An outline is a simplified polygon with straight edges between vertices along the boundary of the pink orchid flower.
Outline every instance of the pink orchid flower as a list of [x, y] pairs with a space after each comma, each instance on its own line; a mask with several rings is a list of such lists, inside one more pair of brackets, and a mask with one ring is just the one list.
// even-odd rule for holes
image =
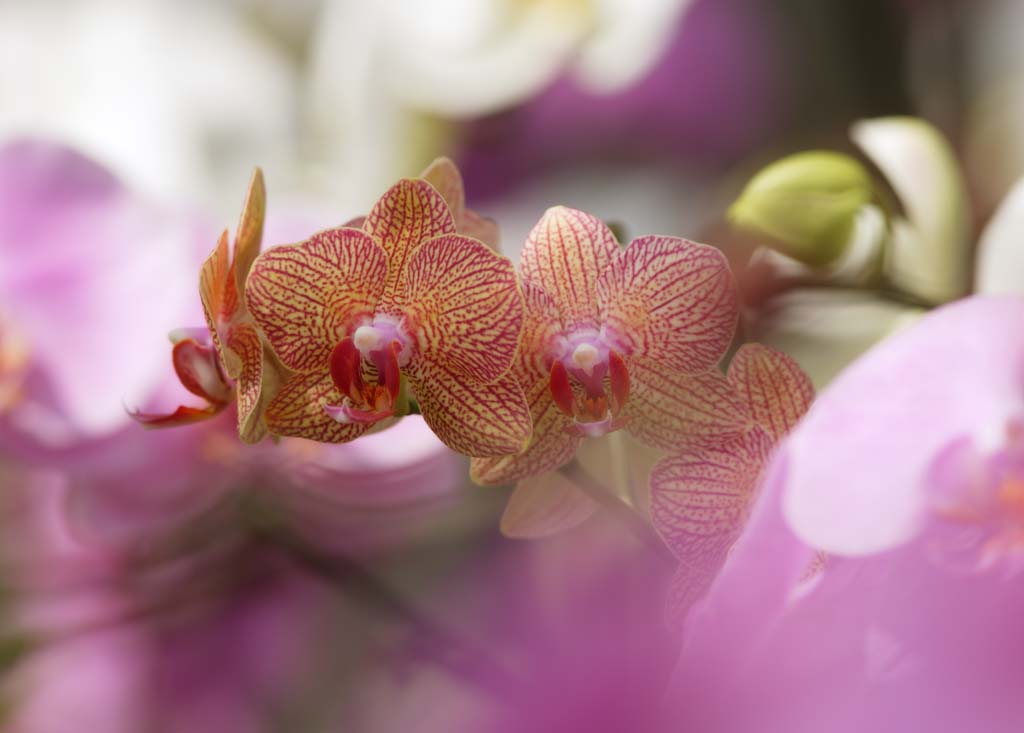
[[524, 451], [497, 458], [473, 460], [472, 473], [475, 480], [486, 485], [520, 480], [520, 490], [544, 502], [546, 497], [560, 506], [550, 508], [567, 516], [583, 516], [566, 507], [587, 501], [580, 491], [536, 491], [530, 479], [571, 462], [584, 438], [599, 437], [622, 428], [644, 444], [669, 451], [693, 435], [724, 436], [741, 434], [748, 426], [732, 388], [716, 367], [732, 339], [738, 309], [735, 285], [724, 256], [712, 247], [673, 237], [649, 236], [633, 240], [624, 250], [604, 222], [586, 213], [561, 206], [549, 209], [530, 233], [521, 257], [520, 269], [526, 306], [520, 355], [511, 372], [522, 386], [530, 406], [535, 431]]
[[812, 402], [814, 391], [809, 378], [791, 358], [772, 348], [758, 344], [747, 344], [740, 348], [730, 364], [727, 378], [738, 394], [749, 420], [749, 428], [737, 437], [721, 441], [694, 440], [691, 445], [656, 464], [651, 472], [650, 485], [651, 520], [655, 529], [679, 560], [680, 566], [672, 583], [666, 615], [671, 626], [681, 626], [690, 607], [705, 593], [724, 562], [727, 554], [742, 530], [755, 496], [759, 478], [776, 445], [800, 419]]
[[[1020, 622], [1024, 609], [1024, 513], [1021, 509], [1024, 480], [1024, 300], [1013, 297], [976, 297], [940, 308], [900, 335], [878, 345], [840, 375], [817, 400], [771, 461], [750, 521], [708, 595], [692, 615], [672, 695], [680, 719], [699, 730], [835, 731], [1018, 731], [1024, 718], [1024, 636]], [[805, 572], [820, 549], [829, 552], [828, 564], [813, 576]]]
[[520, 450], [529, 435], [530, 417], [517, 381], [505, 376], [516, 353], [522, 318], [522, 298], [511, 263], [477, 240], [456, 233], [456, 224], [445, 198], [423, 179], [404, 179], [387, 191], [372, 209], [360, 228], [342, 227], [321, 232], [299, 244], [277, 247], [266, 252], [255, 261], [245, 295], [254, 317], [283, 364], [294, 372], [265, 413], [270, 432], [329, 442], [349, 442], [387, 418], [402, 414], [406, 382], [430, 428], [452, 449], [470, 455], [497, 455]]

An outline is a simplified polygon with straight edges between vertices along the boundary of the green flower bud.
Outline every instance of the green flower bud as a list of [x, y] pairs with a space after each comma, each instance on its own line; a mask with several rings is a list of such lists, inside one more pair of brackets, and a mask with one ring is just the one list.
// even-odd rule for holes
[[872, 199], [873, 181], [864, 167], [851, 156], [825, 151], [809, 151], [786, 157], [766, 167], [752, 178], [739, 198], [729, 209], [728, 218], [737, 227], [773, 238], [772, 246], [787, 255], [812, 266], [823, 266], [836, 261], [842, 254], [850, 238], [855, 218], [859, 210]]

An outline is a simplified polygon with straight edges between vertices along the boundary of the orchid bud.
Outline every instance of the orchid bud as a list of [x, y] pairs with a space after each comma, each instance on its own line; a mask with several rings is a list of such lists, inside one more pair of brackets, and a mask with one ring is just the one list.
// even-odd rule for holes
[[809, 151], [786, 157], [768, 166], [753, 177], [728, 213], [730, 221], [737, 227], [775, 239], [773, 246], [785, 254], [809, 265], [820, 266], [830, 264], [839, 258], [847, 246], [857, 212], [872, 199], [872, 181], [866, 169], [856, 160], [846, 155], [824, 151]]

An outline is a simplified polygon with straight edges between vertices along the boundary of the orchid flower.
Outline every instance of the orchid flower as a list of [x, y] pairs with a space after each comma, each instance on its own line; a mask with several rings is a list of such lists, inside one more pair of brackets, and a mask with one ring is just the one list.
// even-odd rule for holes
[[[623, 428], [643, 443], [668, 451], [695, 434], [718, 436], [742, 433], [746, 426], [730, 386], [716, 366], [731, 341], [738, 311], [735, 286], [724, 257], [716, 249], [679, 238], [652, 236], [635, 239], [623, 250], [608, 227], [593, 215], [564, 207], [550, 208], [530, 233], [519, 263], [526, 306], [521, 353], [512, 370], [526, 394], [534, 424], [533, 437], [524, 451], [498, 458], [475, 460], [471, 468], [475, 480], [488, 485], [536, 477], [570, 462], [584, 438], [595, 438]], [[520, 483], [520, 491], [542, 496], [583, 499], [579, 492], [537, 492], [527, 483]]]
[[476, 240], [456, 233], [456, 223], [443, 196], [423, 179], [403, 179], [382, 195], [359, 229], [347, 226], [320, 232], [302, 243], [273, 248], [255, 261], [245, 295], [254, 317], [283, 364], [295, 372], [265, 411], [270, 432], [329, 442], [351, 441], [384, 419], [402, 414], [406, 380], [428, 425], [450, 448], [469, 455], [498, 455], [518, 451], [528, 439], [531, 418], [516, 380], [505, 376], [515, 356], [523, 315], [522, 298], [511, 263]]
[[269, 351], [264, 349], [260, 334], [245, 304], [244, 291], [249, 270], [260, 249], [266, 208], [266, 196], [262, 172], [257, 168], [252, 177], [236, 233], [233, 253], [229, 253], [228, 230], [222, 233], [215, 250], [204, 263], [200, 272], [200, 293], [208, 329], [184, 329], [171, 334], [174, 345], [172, 356], [174, 368], [183, 386], [190, 392], [206, 400], [207, 407], [179, 406], [175, 412], [165, 415], [138, 413], [132, 415], [141, 423], [155, 427], [180, 425], [208, 419], [223, 410], [237, 394], [237, 414], [239, 435], [244, 442], [257, 442], [267, 434], [262, 421], [262, 409], [280, 383], [280, 368]]
[[[971, 298], [940, 308], [903, 333], [880, 344], [846, 370], [821, 395], [772, 458], [749, 522], [706, 599], [692, 614], [672, 696], [687, 724], [701, 730], [857, 731], [861, 730], [1016, 731], [1024, 719], [1021, 615], [1024, 611], [1024, 511], [1024, 299], [1003, 296]], [[828, 564], [810, 579], [805, 570], [818, 551], [828, 552]]]
[[672, 626], [682, 623], [689, 608], [704, 594], [721, 567], [729, 550], [742, 530], [755, 495], [758, 480], [775, 446], [805, 413], [813, 398], [813, 388], [808, 377], [791, 358], [780, 352], [759, 344], [749, 344], [739, 348], [730, 365], [727, 378], [738, 394], [749, 420], [749, 429], [733, 439], [708, 443], [701, 440], [656, 464], [651, 473], [650, 499], [652, 524], [679, 560], [680, 566], [673, 581], [666, 616]]

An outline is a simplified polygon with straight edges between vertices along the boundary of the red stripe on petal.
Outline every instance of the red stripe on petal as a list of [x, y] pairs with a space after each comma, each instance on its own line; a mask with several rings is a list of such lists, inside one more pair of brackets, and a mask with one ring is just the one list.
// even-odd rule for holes
[[386, 307], [395, 307], [405, 288], [405, 280], [409, 259], [422, 244], [435, 237], [456, 232], [455, 222], [444, 198], [431, 184], [421, 179], [403, 179], [393, 186], [379, 199], [366, 217], [362, 228], [386, 251], [388, 267], [387, 283], [380, 299]]
[[236, 233], [235, 247], [232, 266], [237, 292], [243, 294], [250, 269], [260, 250], [263, 232], [266, 208], [266, 193], [262, 170], [257, 167], [252, 174]]
[[684, 615], [690, 606], [703, 595], [720, 568], [745, 523], [761, 471], [771, 453], [773, 441], [765, 432], [756, 427], [739, 437], [693, 448], [660, 461], [652, 470], [650, 482], [650, 505], [652, 525], [681, 563], [679, 575], [674, 583], [674, 613]]
[[339, 228], [318, 233], [303, 243], [276, 247], [261, 254], [253, 265], [247, 284], [247, 300], [250, 311], [284, 365], [299, 372], [321, 371], [326, 374], [328, 359], [336, 344], [352, 332], [360, 320], [371, 316], [383, 290], [387, 274], [387, 258], [383, 250], [365, 233], [355, 229]]
[[598, 278], [621, 251], [612, 231], [598, 218], [581, 211], [560, 206], [548, 209], [529, 234], [520, 259], [520, 267], [523, 278], [546, 292], [563, 312], [566, 328], [597, 325], [599, 314], [597, 295]]
[[222, 233], [214, 250], [201, 265], [199, 289], [205, 318], [213, 341], [223, 357], [223, 349], [218, 332], [219, 322], [224, 318], [226, 290], [230, 275], [229, 235], [226, 229]]
[[573, 424], [573, 419], [565, 414], [553, 401], [546, 381], [539, 381], [526, 392], [533, 428], [529, 443], [523, 452], [492, 458], [474, 458], [471, 463], [471, 479], [480, 484], [503, 484], [542, 474], [558, 468], [571, 460], [575, 455], [580, 444], [580, 438], [567, 432], [567, 428]]
[[633, 241], [603, 274], [598, 284], [602, 322], [629, 347], [629, 353], [653, 360], [665, 368], [690, 373], [699, 373], [716, 365], [724, 355], [733, 337], [738, 315], [738, 296], [735, 282], [724, 255], [712, 247], [673, 237], [644, 237]]
[[366, 432], [368, 425], [352, 423], [346, 424], [337, 422], [324, 409], [325, 404], [336, 405], [341, 403], [342, 396], [335, 387], [329, 374], [296, 374], [285, 383], [277, 395], [266, 408], [265, 417], [267, 427], [272, 433], [283, 436], [301, 437], [324, 443], [339, 443], [351, 441]]
[[626, 428], [634, 437], [648, 445], [665, 450], [674, 451], [684, 444], [701, 439], [713, 440], [737, 435], [749, 429], [753, 424], [735, 390], [717, 369], [696, 375], [690, 375], [662, 369], [646, 360], [631, 358], [628, 362], [630, 378], [630, 397], [621, 414], [631, 419]]
[[505, 377], [490, 383], [475, 382], [448, 371], [443, 365], [420, 361], [406, 373], [425, 422], [445, 444], [454, 450], [469, 456], [499, 456], [517, 453], [523, 449], [531, 434], [531, 422], [529, 409], [520, 386], [514, 379]]
[[438, 363], [443, 361], [447, 370], [464, 378], [485, 382], [496, 379], [508, 371], [516, 354], [523, 322], [523, 299], [512, 264], [477, 241], [464, 236], [452, 234], [439, 237], [424, 243], [409, 259], [404, 298], [408, 331], [417, 344], [418, 357]]
[[728, 380], [736, 389], [753, 419], [777, 441], [792, 429], [809, 408], [814, 396], [814, 389], [810, 379], [793, 359], [784, 353], [760, 344], [746, 344], [737, 351], [729, 367]]

